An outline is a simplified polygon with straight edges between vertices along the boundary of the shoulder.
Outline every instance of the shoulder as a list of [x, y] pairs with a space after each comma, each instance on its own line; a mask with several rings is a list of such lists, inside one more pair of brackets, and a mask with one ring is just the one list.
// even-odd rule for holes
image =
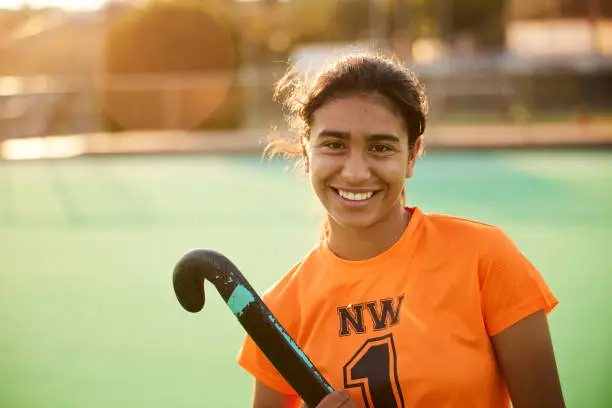
[[502, 227], [469, 219], [453, 216], [435, 214], [428, 216], [431, 230], [440, 232], [441, 234], [434, 233], [432, 238], [441, 243], [443, 235], [450, 243], [450, 252], [455, 260], [461, 254], [476, 262], [481, 284], [489, 278], [513, 280], [523, 277], [528, 277], [539, 280], [539, 272], [513, 239]]
[[492, 263], [507, 262], [525, 262], [525, 257], [513, 240], [502, 227], [484, 222], [456, 216], [443, 214], [428, 214], [423, 216], [425, 226], [426, 244], [434, 249], [435, 254], [446, 253], [457, 261], [461, 258], [460, 254], [467, 260], [476, 260], [480, 268], [488, 268]]
[[424, 222], [427, 231], [435, 235], [443, 235], [456, 241], [469, 244], [478, 244], [478, 246], [487, 246], [492, 242], [507, 238], [506, 234], [499, 226], [475, 220], [447, 214], [423, 214]]
[[278, 279], [264, 292], [262, 297], [268, 306], [273, 305], [281, 305], [289, 303], [295, 304], [299, 299], [300, 288], [303, 284], [305, 277], [311, 274], [317, 269], [317, 265], [319, 265], [320, 260], [318, 246], [309, 251], [307, 254], [291, 266], [289, 270]]

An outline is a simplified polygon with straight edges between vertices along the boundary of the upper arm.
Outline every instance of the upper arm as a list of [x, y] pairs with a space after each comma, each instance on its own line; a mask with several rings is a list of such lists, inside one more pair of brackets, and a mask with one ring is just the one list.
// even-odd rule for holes
[[266, 385], [259, 380], [255, 380], [255, 386], [253, 398], [253, 408], [295, 408], [301, 400], [297, 396], [284, 394]]
[[539, 311], [521, 320], [495, 335], [491, 339], [496, 356], [507, 385], [514, 408], [565, 408], [547, 318], [544, 311]]

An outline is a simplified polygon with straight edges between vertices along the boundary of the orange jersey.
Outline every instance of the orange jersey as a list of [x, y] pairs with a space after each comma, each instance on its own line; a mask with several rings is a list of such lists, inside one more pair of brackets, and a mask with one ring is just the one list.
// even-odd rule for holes
[[[489, 337], [538, 310], [551, 311], [558, 302], [534, 267], [498, 227], [450, 216], [425, 214], [415, 207], [411, 221], [402, 236], [390, 249], [376, 257], [365, 261], [349, 261], [338, 258], [323, 241], [266, 292], [262, 297], [278, 320], [335, 389], [347, 388], [358, 406], [372, 408], [412, 407], [461, 408], [510, 408], [509, 395], [497, 366]], [[263, 383], [285, 394], [296, 394], [292, 389], [247, 335], [238, 357], [239, 364]]]

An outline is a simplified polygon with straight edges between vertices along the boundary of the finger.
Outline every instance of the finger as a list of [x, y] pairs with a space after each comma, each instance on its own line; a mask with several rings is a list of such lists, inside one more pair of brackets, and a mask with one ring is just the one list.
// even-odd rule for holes
[[345, 403], [350, 402], [350, 396], [347, 390], [338, 390], [326, 396], [320, 403], [316, 408], [335, 408], [346, 407]]

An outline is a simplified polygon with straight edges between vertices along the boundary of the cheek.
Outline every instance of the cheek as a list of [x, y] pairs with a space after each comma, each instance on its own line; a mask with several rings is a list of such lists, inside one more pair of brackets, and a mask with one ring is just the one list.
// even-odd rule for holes
[[312, 154], [309, 159], [309, 164], [310, 176], [313, 181], [318, 180], [323, 180], [329, 177], [341, 167], [341, 164], [339, 160], [333, 156], [325, 155], [320, 155]]
[[402, 188], [405, 181], [406, 177], [407, 166], [402, 163], [394, 161], [390, 161], [380, 165], [378, 168], [378, 176], [391, 186], [395, 185], [400, 186], [397, 188]]

